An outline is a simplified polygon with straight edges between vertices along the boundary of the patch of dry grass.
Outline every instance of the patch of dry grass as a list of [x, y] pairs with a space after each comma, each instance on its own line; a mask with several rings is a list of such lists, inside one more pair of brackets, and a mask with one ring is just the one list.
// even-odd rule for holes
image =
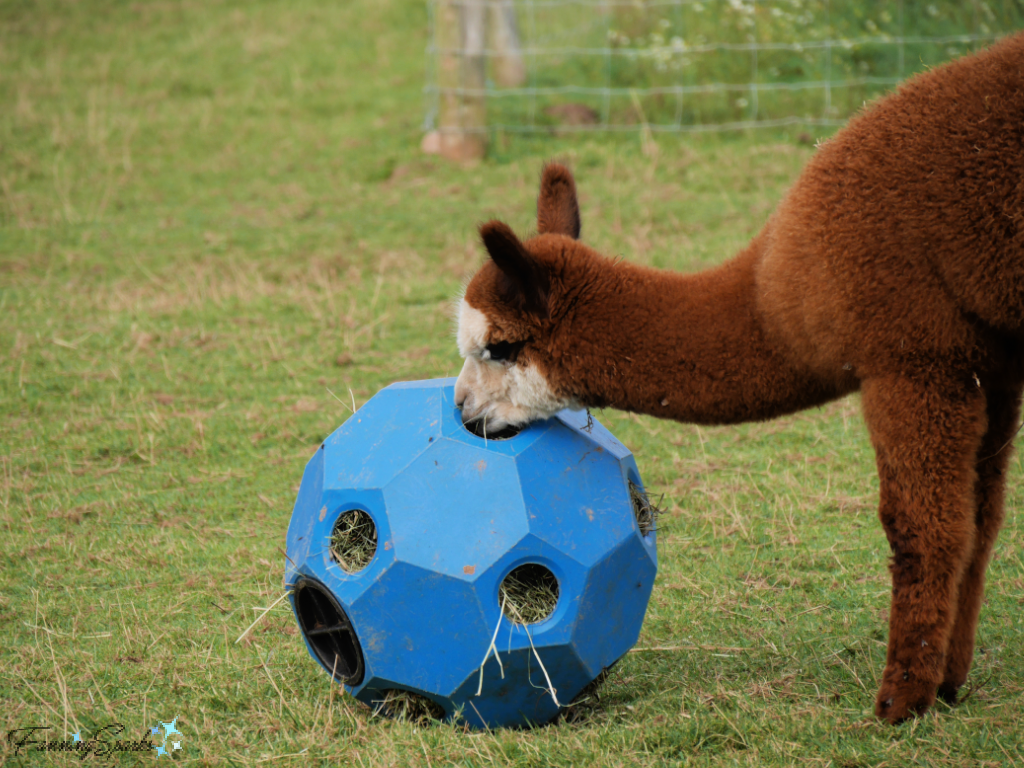
[[392, 717], [400, 721], [420, 726], [429, 725], [444, 718], [445, 713], [442, 707], [426, 697], [412, 692], [399, 689], [390, 689], [383, 692], [380, 700], [375, 702], [376, 708], [375, 713]]

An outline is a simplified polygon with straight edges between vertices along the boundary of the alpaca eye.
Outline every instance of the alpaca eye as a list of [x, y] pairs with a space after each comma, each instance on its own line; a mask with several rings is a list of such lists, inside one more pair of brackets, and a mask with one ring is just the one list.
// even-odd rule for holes
[[485, 349], [482, 358], [486, 360], [499, 361], [497, 362], [513, 360], [518, 350], [522, 345], [521, 343], [515, 344], [505, 341], [488, 345]]

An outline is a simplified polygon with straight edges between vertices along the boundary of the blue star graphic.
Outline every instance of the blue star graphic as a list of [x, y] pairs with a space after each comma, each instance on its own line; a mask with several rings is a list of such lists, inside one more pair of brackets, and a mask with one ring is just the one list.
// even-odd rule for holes
[[170, 737], [176, 733], [182, 736], [181, 732], [176, 729], [177, 716], [172, 722], [168, 723], [161, 723], [161, 724], [165, 730], [166, 739]]
[[[185, 735], [176, 728], [177, 716], [169, 723], [160, 721], [160, 726], [164, 729], [164, 733], [161, 745], [153, 747], [157, 754], [157, 757], [169, 754], [165, 747], [168, 739], [174, 735], [181, 736]], [[150, 730], [153, 735], [159, 737], [161, 736], [159, 728], [153, 726]], [[180, 740], [173, 742], [173, 748], [177, 750], [181, 749]]]

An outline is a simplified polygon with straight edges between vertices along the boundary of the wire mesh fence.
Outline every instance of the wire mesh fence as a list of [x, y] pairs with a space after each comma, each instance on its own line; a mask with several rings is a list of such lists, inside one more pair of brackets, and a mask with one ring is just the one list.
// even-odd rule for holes
[[915, 72], [985, 46], [993, 40], [1024, 27], [1024, 0], [902, 0], [876, 3], [825, 0], [428, 0], [430, 28], [425, 128], [451, 139], [476, 137], [477, 150], [493, 131], [529, 133], [564, 131], [702, 131], [792, 124], [839, 125], [865, 103]]

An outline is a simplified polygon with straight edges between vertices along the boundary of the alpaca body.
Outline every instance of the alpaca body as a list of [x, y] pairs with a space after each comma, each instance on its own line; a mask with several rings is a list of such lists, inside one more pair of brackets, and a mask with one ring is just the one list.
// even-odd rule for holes
[[758, 271], [760, 303], [779, 338], [825, 376], [839, 364], [852, 364], [859, 379], [939, 353], [965, 354], [964, 366], [985, 364], [976, 357], [1003, 333], [1018, 334], [1024, 322], [1024, 36], [1017, 35], [981, 55], [963, 59], [910, 81], [894, 96], [882, 101], [820, 148], [763, 232]]
[[522, 244], [506, 226], [493, 221], [480, 229], [491, 258], [467, 286], [460, 317], [459, 345], [466, 362], [455, 392], [465, 420], [486, 419], [494, 429], [549, 415], [563, 406], [609, 406], [687, 422], [726, 423], [764, 419], [820, 404], [860, 388], [880, 475], [880, 516], [892, 549], [893, 594], [887, 664], [876, 706], [877, 715], [894, 722], [927, 710], [938, 694], [953, 701], [969, 670], [985, 572], [1003, 513], [1004, 475], [1024, 383], [1024, 37], [1019, 34], [983, 52], [921, 75], [859, 116], [819, 150], [758, 236], [738, 256], [719, 267], [691, 276], [610, 261], [578, 241], [580, 225], [573, 178], [560, 165], [546, 167], [538, 203], [539, 235]]

